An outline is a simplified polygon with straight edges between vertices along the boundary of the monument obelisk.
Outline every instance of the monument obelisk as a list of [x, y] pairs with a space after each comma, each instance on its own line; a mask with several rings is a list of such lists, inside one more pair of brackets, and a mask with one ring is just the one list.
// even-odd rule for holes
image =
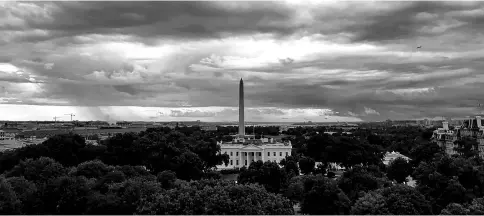
[[244, 112], [244, 87], [242, 78], [240, 79], [239, 90], [239, 135], [242, 139], [245, 135], [245, 131]]

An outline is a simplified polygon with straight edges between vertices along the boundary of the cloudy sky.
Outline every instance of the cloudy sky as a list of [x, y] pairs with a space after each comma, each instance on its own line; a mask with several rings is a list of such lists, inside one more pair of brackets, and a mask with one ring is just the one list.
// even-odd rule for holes
[[238, 85], [240, 78], [245, 81], [246, 120], [251, 121], [344, 121], [427, 118], [442, 116], [460, 117], [479, 113], [478, 103], [484, 103], [484, 36], [484, 2], [398, 2], [279, 1], [275, 2], [14, 2], [0, 2], [0, 120], [51, 120], [55, 115], [69, 121], [68, 113], [74, 113], [79, 120], [146, 120], [169, 121], [174, 120], [237, 121]]

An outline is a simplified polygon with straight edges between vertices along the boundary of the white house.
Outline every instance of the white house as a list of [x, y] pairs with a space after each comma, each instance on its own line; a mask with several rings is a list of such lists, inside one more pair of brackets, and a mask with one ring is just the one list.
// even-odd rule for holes
[[244, 166], [249, 167], [252, 162], [259, 161], [270, 161], [278, 163], [287, 156], [291, 156], [292, 146], [290, 141], [284, 143], [278, 142], [271, 138], [271, 139], [266, 138], [256, 139], [254, 135], [245, 135], [244, 105], [244, 93], [243, 81], [241, 78], [239, 86], [239, 134], [230, 142], [218, 142], [222, 153], [227, 153], [230, 157], [228, 165], [223, 164], [216, 167], [219, 169], [228, 169], [239, 168]]

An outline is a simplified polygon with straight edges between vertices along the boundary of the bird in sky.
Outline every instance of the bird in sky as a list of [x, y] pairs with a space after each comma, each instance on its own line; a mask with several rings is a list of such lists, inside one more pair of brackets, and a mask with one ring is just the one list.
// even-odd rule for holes
[[422, 47], [422, 46], [418, 46], [417, 49], [423, 48]]

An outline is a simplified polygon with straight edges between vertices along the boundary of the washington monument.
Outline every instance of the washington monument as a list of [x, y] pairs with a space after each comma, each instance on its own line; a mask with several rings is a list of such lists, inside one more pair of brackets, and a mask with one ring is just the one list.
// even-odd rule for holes
[[239, 90], [239, 135], [240, 137], [244, 137], [245, 135], [245, 131], [244, 112], [244, 86], [242, 78], [240, 79]]

